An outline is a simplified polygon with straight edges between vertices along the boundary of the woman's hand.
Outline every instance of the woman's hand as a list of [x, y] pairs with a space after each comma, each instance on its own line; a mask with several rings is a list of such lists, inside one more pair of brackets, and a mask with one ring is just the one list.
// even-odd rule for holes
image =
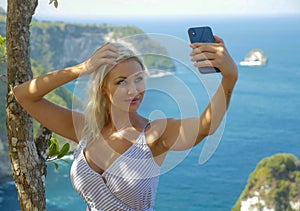
[[238, 72], [237, 67], [235, 63], [229, 54], [222, 39], [216, 36], [214, 36], [216, 43], [194, 43], [190, 45], [193, 50], [192, 51], [190, 55], [192, 57], [192, 61], [195, 62], [194, 66], [199, 67], [216, 67], [220, 70], [222, 74], [224, 79], [229, 80], [234, 82], [237, 80], [238, 76]]
[[110, 43], [106, 43], [105, 45], [96, 50], [96, 52], [89, 58], [85, 61], [83, 63], [79, 64], [79, 66], [81, 70], [80, 74], [82, 75], [89, 74], [97, 70], [100, 66], [105, 64], [112, 65], [112, 66], [117, 64], [116, 63], [115, 59], [119, 56], [117, 47]]

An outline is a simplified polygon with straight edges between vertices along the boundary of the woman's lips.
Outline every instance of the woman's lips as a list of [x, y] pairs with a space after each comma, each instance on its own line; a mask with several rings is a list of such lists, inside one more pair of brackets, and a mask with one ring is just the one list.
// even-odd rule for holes
[[135, 104], [139, 102], [139, 98], [137, 97], [136, 97], [135, 98], [127, 100], [129, 102], [131, 103], [129, 104]]
[[140, 98], [136, 98], [132, 99], [130, 103], [133, 104], [134, 104], [138, 103], [139, 99]]

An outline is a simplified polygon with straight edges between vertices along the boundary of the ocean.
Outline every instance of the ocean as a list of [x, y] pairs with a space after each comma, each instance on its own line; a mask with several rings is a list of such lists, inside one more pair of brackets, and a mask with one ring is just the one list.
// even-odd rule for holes
[[[209, 25], [217, 35], [224, 39], [228, 50], [236, 63], [243, 60], [245, 56], [250, 50], [257, 48], [262, 49], [268, 58], [267, 66], [260, 67], [239, 67], [239, 79], [232, 97], [231, 104], [220, 132], [216, 140], [207, 139], [188, 152], [180, 153], [173, 153], [166, 159], [170, 166], [160, 178], [155, 207], [157, 211], [181, 210], [196, 211], [200, 210], [211, 211], [224, 211], [231, 210], [245, 187], [249, 176], [261, 159], [279, 153], [292, 153], [300, 159], [300, 135], [299, 131], [300, 119], [300, 56], [299, 52], [300, 46], [300, 17], [254, 18], [215, 18], [190, 17], [185, 19], [173, 18], [164, 19], [148, 18], [137, 20], [132, 19], [124, 20], [117, 19], [105, 20], [86, 20], [86, 22], [101, 23], [105, 21], [110, 24], [127, 25], [136, 25], [148, 33], [157, 33], [170, 35], [188, 42], [187, 27], [194, 26]], [[200, 113], [208, 103], [207, 86], [203, 85], [202, 81], [209, 81], [212, 87], [218, 83], [218, 76], [203, 76], [196, 72], [186, 68], [184, 64], [177, 63], [178, 70], [175, 74], [159, 78], [149, 79], [148, 84], [151, 88], [146, 94], [145, 101], [141, 108], [141, 113], [153, 119], [164, 116], [171, 117], [183, 117], [193, 115], [190, 108], [196, 106]], [[49, 211], [80, 211], [85, 210], [85, 204], [73, 189], [69, 177], [69, 165], [62, 163], [58, 171], [54, 170], [54, 166], [49, 163], [47, 179], [47, 206]], [[16, 191], [13, 181], [5, 184], [0, 184], [0, 210], [11, 211], [19, 210]], [[195, 97], [190, 101], [184, 101], [187, 94]], [[183, 89], [178, 88], [178, 83], [183, 85]], [[209, 146], [211, 140], [213, 145]]]

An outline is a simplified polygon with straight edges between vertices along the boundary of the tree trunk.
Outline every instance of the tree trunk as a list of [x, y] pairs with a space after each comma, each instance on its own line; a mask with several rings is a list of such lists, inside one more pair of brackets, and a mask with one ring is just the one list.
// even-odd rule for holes
[[33, 126], [32, 119], [16, 102], [11, 91], [13, 87], [32, 78], [32, 74], [30, 60], [30, 34], [29, 30], [32, 17], [36, 8], [38, 0], [8, 0], [7, 17], [7, 26], [6, 30], [7, 42], [8, 88], [6, 114], [7, 116], [7, 130], [11, 163], [14, 178], [18, 192], [18, 196], [20, 201], [20, 206], [22, 211], [41, 211], [46, 210], [45, 189], [45, 161], [38, 151], [33, 136]]

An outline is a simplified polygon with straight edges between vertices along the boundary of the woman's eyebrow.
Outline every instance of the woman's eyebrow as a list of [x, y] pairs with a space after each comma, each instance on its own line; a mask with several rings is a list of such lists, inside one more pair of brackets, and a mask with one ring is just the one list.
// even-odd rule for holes
[[135, 75], [145, 74], [144, 73], [143, 71], [142, 71], [137, 72]]
[[118, 79], [126, 79], [128, 77], [123, 76], [119, 76], [115, 78], [115, 80]]
[[130, 77], [135, 77], [139, 76], [143, 74], [143, 71], [140, 71], [136, 73], [131, 75]]
[[118, 76], [114, 79], [116, 80], [117, 79], [126, 79], [131, 77], [138, 76], [144, 73], [142, 72], [144, 71], [140, 71], [138, 72], [133, 74], [127, 77], [125, 76]]

